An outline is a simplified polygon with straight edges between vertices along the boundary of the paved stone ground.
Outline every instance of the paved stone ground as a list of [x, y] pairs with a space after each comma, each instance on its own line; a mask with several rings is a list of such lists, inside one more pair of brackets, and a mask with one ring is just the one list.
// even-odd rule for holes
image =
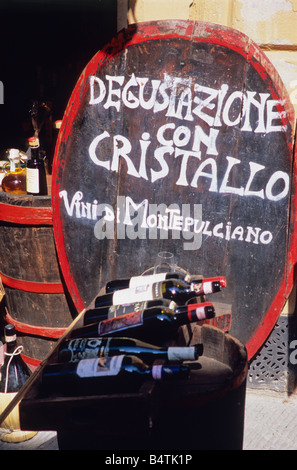
[[278, 392], [254, 390], [247, 390], [246, 397], [245, 417], [244, 440], [243, 450], [297, 450], [297, 396], [296, 392], [290, 396]]
[[0, 451], [5, 450], [23, 450], [21, 451], [30, 450], [59, 450], [56, 435], [56, 433], [52, 431], [48, 431], [44, 432], [39, 432], [32, 438], [26, 441], [21, 442], [17, 443], [10, 443], [4, 442], [0, 440]]
[[[246, 395], [245, 418], [244, 439], [243, 450], [297, 450], [297, 393], [290, 396], [284, 393], [247, 389]], [[57, 438], [55, 432], [40, 432], [30, 440], [20, 443], [7, 443], [0, 441], [0, 450], [58, 450]]]

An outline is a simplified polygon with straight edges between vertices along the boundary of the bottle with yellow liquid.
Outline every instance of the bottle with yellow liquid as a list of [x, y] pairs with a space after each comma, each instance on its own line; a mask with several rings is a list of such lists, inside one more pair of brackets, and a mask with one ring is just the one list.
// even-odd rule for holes
[[21, 168], [20, 161], [20, 153], [18, 149], [10, 149], [9, 156], [8, 156], [10, 163], [10, 169], [4, 177], [2, 181], [2, 190], [6, 192], [15, 194], [22, 195], [26, 194], [26, 173], [25, 169]]

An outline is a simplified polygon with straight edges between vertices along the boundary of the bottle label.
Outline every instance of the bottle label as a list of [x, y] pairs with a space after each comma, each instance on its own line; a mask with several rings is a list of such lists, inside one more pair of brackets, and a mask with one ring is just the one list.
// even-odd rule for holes
[[134, 287], [140, 286], [144, 284], [158, 282], [160, 282], [166, 279], [166, 274], [168, 273], [159, 273], [151, 275], [137, 276], [131, 277], [129, 285], [129, 288]]
[[202, 287], [204, 294], [211, 294], [213, 291], [212, 282], [206, 281], [208, 282], [203, 282], [203, 286]]
[[10, 336], [5, 336], [5, 342], [7, 343], [11, 342], [16, 341], [17, 338], [16, 335], [17, 334]]
[[114, 376], [118, 374], [121, 368], [122, 363], [124, 355], [119, 356], [105, 357], [88, 359], [84, 359], [79, 361], [76, 372], [79, 377], [84, 378], [92, 377], [109, 376]]
[[124, 330], [128, 328], [142, 325], [143, 321], [142, 315], [142, 311], [137, 312], [133, 312], [129, 314], [105, 320], [100, 322], [98, 330], [99, 335], [107, 335], [115, 331], [119, 331]]
[[168, 360], [171, 361], [193, 360], [197, 359], [196, 358], [195, 353], [195, 348], [193, 347], [169, 347], [168, 350]]
[[190, 312], [195, 315], [196, 315], [197, 319], [197, 321], [205, 320], [206, 319], [205, 308], [203, 307], [199, 307], [191, 308], [191, 305], [188, 306], [189, 312], [190, 314]]
[[193, 292], [194, 290], [196, 294], [203, 294], [204, 292], [204, 284], [201, 282], [193, 282], [190, 284], [190, 288]]
[[127, 304], [128, 303], [143, 301], [147, 301], [162, 298], [161, 288], [162, 282], [159, 283], [147, 284], [131, 288], [115, 291], [113, 295], [113, 305]]
[[27, 192], [32, 193], [39, 193], [39, 170], [35, 168], [27, 168], [26, 175], [26, 182]]
[[83, 359], [92, 358], [97, 358], [103, 356], [103, 350], [106, 352], [104, 347], [102, 338], [80, 338], [76, 339], [70, 339], [67, 345], [67, 349], [71, 354], [69, 362], [77, 362]]
[[127, 314], [134, 312], [141, 312], [147, 308], [148, 308], [148, 304], [147, 300], [142, 302], [136, 302], [125, 304], [118, 305], [114, 305], [109, 308], [108, 314], [108, 318], [112, 318]]
[[154, 380], [161, 380], [162, 378], [162, 374], [163, 366], [161, 365], [153, 365], [152, 368], [152, 376]]

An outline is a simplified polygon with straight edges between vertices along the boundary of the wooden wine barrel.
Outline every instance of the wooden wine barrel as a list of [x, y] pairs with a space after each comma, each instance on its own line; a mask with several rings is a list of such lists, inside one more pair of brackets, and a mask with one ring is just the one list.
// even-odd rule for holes
[[5, 193], [0, 191], [0, 274], [5, 292], [5, 308], [2, 314], [4, 322], [13, 323], [17, 329], [18, 341], [24, 348], [24, 358], [29, 365], [36, 366], [46, 357], [66, 328], [77, 314], [76, 310], [65, 288], [62, 277], [56, 252], [53, 233], [51, 200], [51, 196], [23, 196]]

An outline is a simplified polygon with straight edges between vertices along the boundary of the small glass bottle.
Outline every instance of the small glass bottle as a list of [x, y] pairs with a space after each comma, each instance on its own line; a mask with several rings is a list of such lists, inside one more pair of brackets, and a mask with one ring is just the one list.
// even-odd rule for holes
[[27, 178], [26, 177], [27, 185], [27, 193], [34, 195], [48, 195], [47, 184], [45, 167], [44, 160], [40, 156], [39, 152], [40, 146], [38, 137], [32, 137], [28, 139], [31, 152], [31, 158], [27, 162], [27, 172], [26, 170]]
[[26, 171], [20, 167], [20, 153], [18, 149], [10, 149], [9, 156], [10, 165], [10, 169], [7, 174], [3, 177], [2, 184], [2, 191], [15, 194], [22, 195], [26, 194]]

